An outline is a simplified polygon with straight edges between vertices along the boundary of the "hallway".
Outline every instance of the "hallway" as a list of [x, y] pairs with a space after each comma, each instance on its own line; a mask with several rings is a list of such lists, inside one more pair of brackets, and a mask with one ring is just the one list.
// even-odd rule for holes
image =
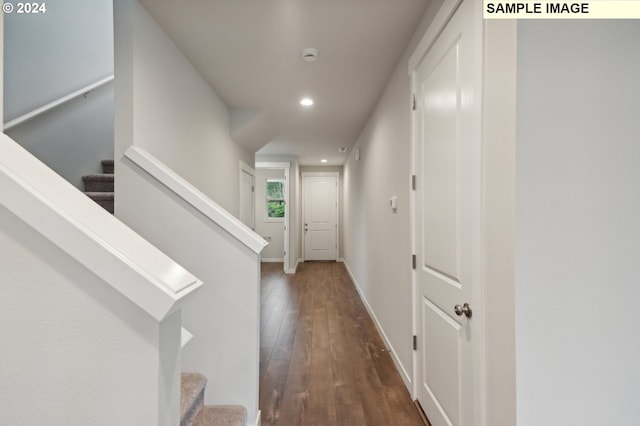
[[296, 275], [284, 275], [282, 263], [262, 263], [261, 286], [260, 398], [260, 407], [263, 425], [385, 425], [419, 426], [424, 424], [378, 333], [342, 263], [301, 263]]

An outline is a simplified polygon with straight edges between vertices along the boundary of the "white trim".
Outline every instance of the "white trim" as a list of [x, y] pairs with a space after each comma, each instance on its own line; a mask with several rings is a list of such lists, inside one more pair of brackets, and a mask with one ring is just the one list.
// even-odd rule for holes
[[255, 423], [253, 424], [256, 426], [261, 426], [261, 412], [262, 411], [258, 410]]
[[181, 328], [181, 348], [183, 348], [193, 339], [194, 335], [184, 328]]
[[298, 258], [294, 267], [284, 272], [287, 274], [295, 274], [297, 270], [298, 265], [304, 261], [300, 258]]
[[62, 250], [82, 264], [159, 322], [182, 307], [186, 298], [201, 286], [202, 282], [129, 228], [30, 154], [5, 134], [0, 134], [0, 203], [34, 229], [39, 232]]
[[114, 80], [114, 74], [97, 81], [87, 86], [62, 97], [34, 110], [5, 123], [3, 126], [4, 132], [50, 110], [55, 108], [80, 96], [85, 95], [98, 88]]
[[[412, 182], [413, 176], [416, 176], [417, 164], [417, 143], [418, 125], [416, 116], [418, 110], [412, 110], [410, 115], [411, 117], [411, 157], [410, 161], [411, 175], [407, 184], [412, 188]], [[411, 301], [412, 317], [412, 335], [418, 335], [418, 325], [419, 317], [416, 305], [419, 295], [417, 279], [417, 271], [409, 266], [411, 270], [412, 297]], [[410, 191], [409, 203], [411, 246], [411, 255], [417, 254], [417, 240], [415, 232], [417, 227], [416, 216], [416, 191], [412, 189]], [[410, 389], [412, 400], [418, 400], [418, 380], [413, 380], [413, 385]], [[413, 70], [410, 77], [411, 94], [416, 94], [416, 70]], [[417, 351], [413, 350], [413, 361], [412, 370], [415, 379], [419, 361]]]
[[200, 212], [258, 255], [268, 243], [239, 220], [200, 191], [148, 152], [135, 146], [130, 146], [123, 155], [135, 164]]
[[415, 49], [410, 58], [408, 64], [408, 74], [411, 76], [417, 69], [424, 57], [447, 24], [463, 0], [444, 0], [444, 1], [428, 28], [423, 37]]
[[284, 262], [284, 258], [261, 258], [260, 261], [266, 263], [273, 263]]
[[397, 356], [396, 352], [381, 325], [360, 287], [355, 277], [351, 271], [347, 262], [342, 259], [341, 260], [344, 264], [349, 276], [353, 282], [355, 287], [369, 314], [373, 320], [376, 327], [390, 353], [396, 367], [405, 385], [408, 390], [412, 389], [413, 385], [411, 376], [404, 367]]
[[242, 191], [243, 173], [250, 175], [253, 179], [253, 201], [252, 222], [250, 227], [253, 231], [255, 228], [255, 171], [252, 167], [245, 163], [241, 160], [239, 160], [239, 192], [240, 196], [239, 211], [239, 217], [242, 218], [243, 216]]
[[248, 165], [248, 164], [241, 160], [239, 160], [239, 166], [241, 170], [243, 170], [252, 175], [255, 175], [255, 169]]
[[[291, 258], [290, 249], [290, 215], [291, 207], [290, 198], [290, 188], [291, 184], [290, 175], [291, 162], [261, 162], [259, 161], [255, 163], [256, 169], [280, 169], [284, 170], [285, 178], [285, 195], [284, 193], [285, 201], [284, 234], [284, 250], [285, 254], [283, 264], [283, 269], [285, 273], [289, 273], [290, 267], [290, 256]], [[280, 220], [275, 220], [271, 219], [269, 220], [265, 220], [265, 222], [280, 222]]]
[[302, 188], [302, 209], [301, 216], [302, 220], [300, 226], [302, 238], [302, 260], [306, 261], [305, 245], [306, 247], [304, 229], [305, 213], [305, 177], [336, 177], [337, 188], [336, 193], [336, 248], [335, 259], [337, 262], [340, 252], [340, 211], [341, 203], [340, 205], [341, 182], [341, 172], [301, 172]]
[[[284, 223], [284, 218], [268, 218], [266, 217], [262, 219], [264, 223]], [[286, 211], [286, 208], [285, 209]]]

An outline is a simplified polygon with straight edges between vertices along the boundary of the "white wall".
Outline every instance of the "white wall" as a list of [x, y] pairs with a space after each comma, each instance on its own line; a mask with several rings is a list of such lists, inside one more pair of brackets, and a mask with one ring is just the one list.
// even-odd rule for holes
[[634, 303], [640, 299], [640, 199], [638, 192], [640, 177], [640, 101], [640, 53], [637, 43], [640, 38], [640, 21], [519, 21], [518, 29], [516, 192], [516, 312], [517, 418], [519, 426], [548, 425], [630, 425], [638, 423], [637, 397], [640, 393], [640, 335]]
[[[179, 397], [168, 389], [179, 389], [179, 360], [175, 356], [179, 351], [180, 313], [175, 314], [159, 324], [151, 317], [0, 204], [0, 285], [4, 291], [0, 303], [0, 350], [2, 357], [0, 372], [0, 424], [12, 425], [127, 424], [155, 424], [168, 426], [177, 423]], [[171, 354], [163, 364], [161, 351]]]
[[[47, 13], [35, 15], [13, 13], [5, 15], [5, 56], [4, 79], [6, 89], [4, 95], [4, 123], [113, 74], [113, 17], [111, 0], [97, 0], [89, 2], [78, 0], [59, 0], [54, 3], [47, 3]], [[109, 84], [91, 93], [85, 97], [81, 97], [10, 129], [6, 133], [55, 171], [77, 187], [82, 188], [81, 175], [101, 172], [100, 160], [113, 158], [113, 85]]]
[[280, 178], [284, 179], [284, 170], [272, 169], [263, 169], [257, 168], [255, 176], [255, 231], [270, 243], [262, 252], [262, 259], [278, 259], [282, 262], [284, 250], [284, 221], [275, 221], [266, 219], [266, 182], [268, 178]]
[[4, 122], [11, 120], [112, 74], [113, 70], [113, 25], [112, 2], [108, 0], [93, 0], [89, 2], [81, 0], [58, 0], [46, 3], [47, 11], [42, 14], [4, 14], [5, 25], [4, 102]]
[[[426, 30], [441, 2], [435, 1], [430, 4], [418, 29], [399, 62], [378, 103], [352, 150], [344, 167], [344, 259], [356, 283], [374, 315], [392, 351], [405, 383], [409, 384], [412, 380], [413, 371], [412, 330], [412, 291], [410, 262], [411, 250], [409, 202], [411, 159], [410, 82], [407, 70], [408, 58]], [[397, 196], [397, 213], [393, 213], [389, 206], [389, 198]], [[355, 161], [355, 149], [360, 148], [360, 161]]]
[[[159, 159], [235, 216], [239, 215], [239, 180], [238, 165], [240, 160], [253, 167], [254, 156], [231, 140], [229, 129], [229, 111], [223, 102], [142, 6], [135, 0], [115, 0], [114, 5], [116, 42], [116, 158], [120, 158], [129, 145], [135, 145], [143, 148]], [[126, 183], [116, 178], [116, 192]], [[119, 208], [116, 194], [116, 213]]]

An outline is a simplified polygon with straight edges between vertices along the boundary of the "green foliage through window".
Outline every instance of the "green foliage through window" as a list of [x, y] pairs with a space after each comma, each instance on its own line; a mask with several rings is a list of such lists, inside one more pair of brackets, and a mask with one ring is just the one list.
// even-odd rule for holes
[[284, 180], [280, 179], [267, 179], [266, 190], [267, 218], [284, 218], [285, 214], [284, 185]]

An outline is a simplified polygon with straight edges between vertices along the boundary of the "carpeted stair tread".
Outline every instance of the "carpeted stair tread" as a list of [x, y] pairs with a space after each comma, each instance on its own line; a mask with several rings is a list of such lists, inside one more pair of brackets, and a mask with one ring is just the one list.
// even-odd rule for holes
[[108, 174], [113, 174], [114, 172], [114, 160], [102, 160], [101, 163], [103, 171], [103, 173]]
[[114, 214], [114, 160], [102, 160], [101, 163], [104, 173], [86, 175], [82, 177], [85, 193], [98, 204], [112, 214]]
[[90, 174], [82, 177], [86, 192], [114, 192], [114, 174]]
[[203, 375], [196, 373], [181, 373], [181, 412], [180, 410], [181, 419], [180, 426], [189, 426], [193, 424], [194, 420], [203, 406], [204, 404], [204, 391], [207, 380]]
[[228, 405], [224, 406], [205, 406], [201, 409], [192, 426], [245, 426], [247, 421], [247, 411], [245, 407], [234, 405]]
[[85, 192], [85, 194], [91, 198], [96, 201], [113, 201], [114, 199], [114, 192], [91, 192]]
[[114, 192], [85, 192], [86, 195], [110, 213], [114, 214]]

